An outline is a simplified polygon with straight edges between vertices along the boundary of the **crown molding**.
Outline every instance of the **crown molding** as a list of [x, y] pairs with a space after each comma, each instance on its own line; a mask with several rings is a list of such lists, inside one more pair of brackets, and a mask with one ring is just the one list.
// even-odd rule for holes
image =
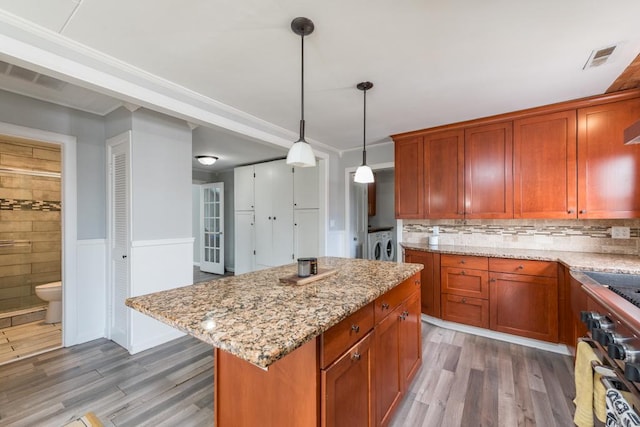
[[[299, 137], [296, 132], [278, 126], [150, 73], [70, 39], [58, 33], [6, 12], [0, 9], [0, 56], [13, 63], [115, 98], [127, 103], [137, 105], [183, 119], [191, 124], [220, 127], [253, 138], [287, 148]], [[313, 139], [308, 139], [311, 145], [338, 154], [339, 149]]]

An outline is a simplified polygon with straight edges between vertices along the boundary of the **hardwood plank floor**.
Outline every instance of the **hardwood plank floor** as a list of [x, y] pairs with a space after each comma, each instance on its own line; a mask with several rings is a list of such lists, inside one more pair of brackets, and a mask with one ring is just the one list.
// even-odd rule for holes
[[0, 329], [0, 365], [37, 354], [60, 347], [62, 343], [62, 328], [60, 323], [48, 324], [41, 320], [36, 322], [27, 323]]
[[[0, 367], [0, 426], [60, 426], [92, 410], [106, 426], [213, 426], [213, 352], [211, 347], [191, 337], [184, 337], [161, 346], [132, 356], [113, 342], [103, 339], [69, 348], [59, 349]], [[573, 389], [572, 358], [444, 329], [423, 323], [423, 365], [391, 423], [392, 427], [417, 426], [571, 426]]]

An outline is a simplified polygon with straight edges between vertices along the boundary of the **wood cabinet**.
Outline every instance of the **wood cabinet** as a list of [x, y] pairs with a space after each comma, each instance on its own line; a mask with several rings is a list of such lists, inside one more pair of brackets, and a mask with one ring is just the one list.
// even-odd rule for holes
[[453, 130], [426, 134], [423, 139], [424, 171], [423, 189], [424, 197], [423, 217], [432, 219], [453, 218], [464, 218], [464, 130]]
[[421, 272], [421, 312], [427, 315], [439, 318], [441, 317], [440, 284], [440, 254], [438, 253], [410, 250], [405, 250], [404, 255], [404, 261], [410, 263], [417, 263], [421, 264], [425, 267]]
[[321, 420], [321, 426], [326, 427], [351, 427], [358, 426], [367, 427], [374, 426], [374, 405], [372, 400], [374, 396], [374, 381], [373, 332], [369, 332], [366, 336], [346, 352], [334, 363], [326, 369], [322, 370], [321, 375], [322, 388], [325, 396]]
[[513, 218], [513, 181], [512, 177], [513, 165], [513, 157], [512, 122], [506, 122], [465, 129], [465, 151], [464, 212], [465, 218]]
[[374, 301], [344, 319], [319, 336], [269, 366], [268, 370], [261, 369], [220, 349], [215, 348], [215, 425], [224, 426], [252, 427], [260, 425], [288, 427], [311, 426], [355, 426], [370, 427], [387, 425], [421, 365], [420, 274], [416, 273]]
[[423, 160], [423, 138], [420, 136], [395, 141], [395, 214], [396, 218], [410, 219], [423, 218], [423, 171], [424, 167]]
[[490, 298], [489, 302], [490, 312], [490, 329], [498, 331], [551, 342], [558, 342], [558, 295], [557, 264], [553, 262], [501, 259], [492, 258], [489, 263], [490, 275]]
[[514, 121], [514, 218], [555, 218], [564, 219], [577, 218], [576, 110], [539, 115]]
[[623, 145], [623, 130], [640, 118], [640, 89], [578, 100], [392, 136], [395, 142], [396, 182], [396, 217], [408, 219], [425, 218], [472, 218], [485, 219], [510, 218], [640, 218], [640, 145]]
[[640, 145], [623, 145], [623, 130], [637, 121], [640, 116], [640, 99], [630, 99], [628, 100], [579, 109], [578, 114], [578, 218], [640, 218]]
[[387, 295], [376, 300], [376, 316], [377, 325], [375, 331], [376, 360], [375, 364], [376, 386], [376, 411], [375, 426], [388, 426], [392, 416], [409, 386], [421, 363], [421, 348], [420, 291], [420, 281], [415, 277], [395, 288]]
[[489, 306], [488, 261], [486, 257], [451, 255], [441, 255], [441, 307], [443, 320], [451, 321], [485, 328], [489, 328]]

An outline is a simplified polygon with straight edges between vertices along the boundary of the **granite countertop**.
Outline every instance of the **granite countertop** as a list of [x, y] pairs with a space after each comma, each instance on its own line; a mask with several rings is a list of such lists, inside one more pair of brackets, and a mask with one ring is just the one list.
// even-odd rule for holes
[[423, 268], [422, 264], [413, 264], [327, 257], [318, 258], [318, 268], [336, 268], [338, 273], [305, 285], [281, 284], [279, 278], [296, 274], [298, 266], [294, 264], [220, 279], [127, 299], [125, 304], [132, 308], [262, 368], [266, 368], [273, 363], [324, 332], [340, 321], [385, 293]]
[[478, 247], [445, 245], [431, 246], [427, 244], [402, 242], [401, 246], [408, 249], [446, 254], [454, 254], [534, 260], [555, 261], [560, 262], [572, 270], [598, 271], [615, 273], [640, 274], [640, 257], [635, 255], [607, 254], [578, 252], [535, 250], [510, 248]]

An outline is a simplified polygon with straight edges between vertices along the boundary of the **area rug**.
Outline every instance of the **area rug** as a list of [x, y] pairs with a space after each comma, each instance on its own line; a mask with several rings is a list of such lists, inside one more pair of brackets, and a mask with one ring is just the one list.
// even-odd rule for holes
[[64, 425], [64, 427], [104, 427], [101, 422], [94, 413], [90, 412], [83, 416], [69, 423]]

